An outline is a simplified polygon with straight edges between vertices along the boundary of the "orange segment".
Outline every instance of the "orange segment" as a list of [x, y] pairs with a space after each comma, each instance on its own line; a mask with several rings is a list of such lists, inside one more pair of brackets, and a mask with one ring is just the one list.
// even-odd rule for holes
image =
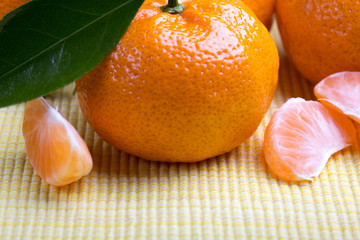
[[275, 111], [265, 131], [264, 150], [265, 160], [274, 174], [285, 180], [310, 180], [319, 175], [331, 155], [356, 141], [356, 131], [352, 122], [344, 115], [327, 108], [318, 102], [312, 101], [306, 101], [300, 98], [294, 98], [289, 100], [279, 109]]
[[325, 105], [345, 114], [346, 115], [360, 124], [360, 72], [339, 72], [341, 73], [336, 73], [329, 76], [324, 79], [315, 86], [314, 91], [317, 98]]
[[40, 98], [27, 102], [25, 108], [23, 125], [22, 129], [25, 141], [26, 149], [30, 163], [43, 180], [49, 184], [55, 186], [62, 186], [73, 182], [88, 174], [92, 168], [92, 159], [86, 144], [72, 125], [51, 105], [43, 98]]

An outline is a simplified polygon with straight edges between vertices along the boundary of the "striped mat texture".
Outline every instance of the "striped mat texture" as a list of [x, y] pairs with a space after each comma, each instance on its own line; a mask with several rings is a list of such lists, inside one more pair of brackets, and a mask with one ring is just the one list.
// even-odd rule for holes
[[360, 166], [359, 145], [348, 148], [332, 156], [321, 175], [312, 182], [285, 182], [274, 177], [265, 164], [261, 154], [262, 150], [264, 130], [274, 110], [278, 108], [290, 97], [302, 97], [306, 99], [315, 99], [312, 92], [313, 86], [298, 74], [284, 54], [276, 27], [272, 33], [278, 44], [281, 58], [279, 85], [270, 109], [255, 133], [250, 139], [234, 150], [224, 155], [197, 163], [162, 163], [146, 161], [120, 151], [104, 142], [86, 122], [79, 109], [76, 96], [72, 95], [74, 84], [50, 95], [47, 99], [59, 108], [60, 112], [73, 124], [87, 143], [94, 159], [94, 167], [90, 175], [73, 184], [60, 188], [52, 187], [44, 183], [33, 170], [27, 159], [21, 130], [24, 104], [17, 105], [0, 109], [0, 239], [360, 239]]

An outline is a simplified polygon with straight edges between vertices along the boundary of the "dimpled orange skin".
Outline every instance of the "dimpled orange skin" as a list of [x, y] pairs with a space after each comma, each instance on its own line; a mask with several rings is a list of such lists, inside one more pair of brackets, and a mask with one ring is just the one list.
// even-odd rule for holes
[[360, 0], [324, 0], [320, 1], [306, 0], [277, 0], [276, 5], [276, 12], [277, 20], [283, 43], [289, 57], [302, 75], [312, 82], [316, 83], [333, 73], [344, 71], [360, 71], [360, 65]]
[[80, 106], [85, 117], [98, 134], [107, 142], [126, 152], [149, 160], [173, 162], [193, 162], [202, 160], [228, 152], [250, 137], [256, 129], [268, 108], [277, 86], [279, 59], [275, 43], [264, 26], [243, 3], [225, 0], [217, 0], [210, 2], [206, 0], [184, 1], [185, 10], [180, 14], [163, 13], [159, 8], [165, 1], [150, 0], [144, 3], [130, 26], [116, 47], [95, 69], [76, 81], [76, 85]]
[[241, 0], [250, 7], [262, 23], [269, 29], [271, 28], [272, 22], [273, 14], [275, 10], [275, 0]]
[[1, 0], [0, 3], [0, 19], [2, 19], [7, 13], [24, 4], [27, 2], [31, 1], [29, 0]]

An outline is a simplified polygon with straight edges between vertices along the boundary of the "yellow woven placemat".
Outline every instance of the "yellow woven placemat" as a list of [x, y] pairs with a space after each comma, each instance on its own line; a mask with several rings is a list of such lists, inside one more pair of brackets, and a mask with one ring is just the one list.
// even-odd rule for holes
[[345, 149], [331, 157], [320, 177], [311, 182], [285, 182], [274, 177], [268, 169], [261, 156], [264, 131], [273, 111], [278, 108], [290, 97], [302, 97], [306, 99], [313, 99], [312, 86], [297, 73], [284, 54], [276, 28], [272, 31], [279, 47], [281, 58], [280, 77], [279, 86], [269, 111], [254, 135], [250, 139], [228, 154], [197, 163], [188, 164], [180, 163], [161, 163], [145, 161], [117, 150], [100, 139], [86, 122], [79, 109], [76, 97], [72, 96], [73, 84], [53, 94], [48, 98], [78, 130], [87, 143], [94, 159], [94, 167], [90, 175], [73, 184], [59, 188], [52, 187], [42, 182], [27, 161], [21, 129], [24, 104], [0, 109], [0, 239], [7, 239], [360, 239], [360, 165], [359, 146]]

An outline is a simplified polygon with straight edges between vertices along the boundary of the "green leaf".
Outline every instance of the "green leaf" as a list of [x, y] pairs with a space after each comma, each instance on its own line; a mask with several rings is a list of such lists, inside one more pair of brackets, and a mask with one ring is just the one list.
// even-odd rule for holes
[[34, 0], [7, 14], [0, 22], [0, 107], [6, 106], [30, 100], [45, 95], [74, 81], [98, 65], [110, 52], [116, 45], [128, 27], [144, 0]]

